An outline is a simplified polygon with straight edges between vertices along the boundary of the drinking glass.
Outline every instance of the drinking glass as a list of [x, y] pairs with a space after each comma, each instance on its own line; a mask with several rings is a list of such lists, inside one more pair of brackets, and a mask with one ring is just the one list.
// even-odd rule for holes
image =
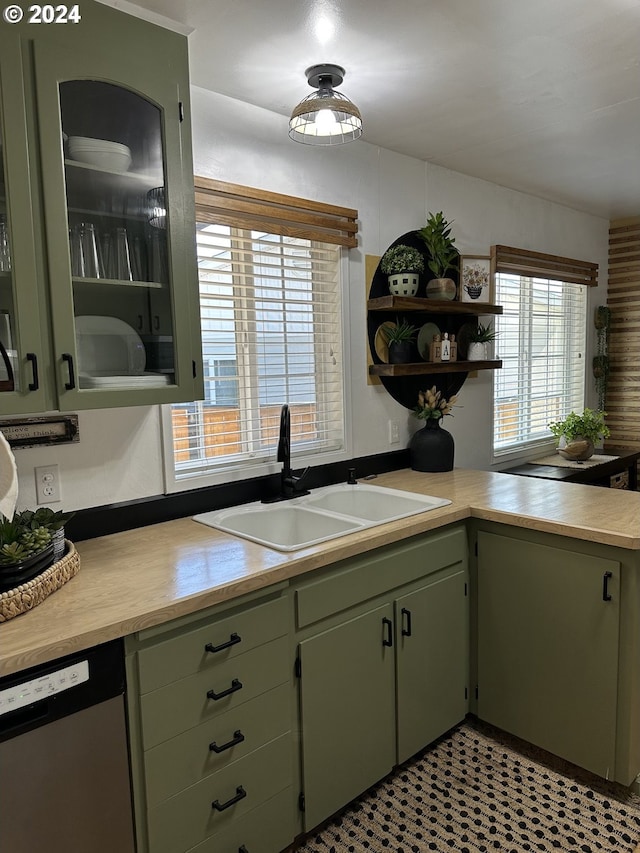
[[153, 230], [150, 234], [150, 247], [149, 274], [151, 282], [166, 283], [168, 280], [168, 270], [166, 244], [166, 231]]
[[82, 254], [84, 263], [84, 276], [88, 278], [103, 278], [102, 266], [98, 246], [98, 242], [94, 225], [90, 223], [84, 223], [80, 226], [82, 250]]
[[70, 246], [72, 275], [76, 277], [95, 278], [103, 278], [104, 272], [99, 247], [94, 225], [90, 223], [80, 223], [73, 228], [70, 233]]
[[120, 227], [116, 229], [115, 242], [115, 261], [114, 278], [123, 281], [133, 281], [133, 273], [129, 240], [126, 228]]

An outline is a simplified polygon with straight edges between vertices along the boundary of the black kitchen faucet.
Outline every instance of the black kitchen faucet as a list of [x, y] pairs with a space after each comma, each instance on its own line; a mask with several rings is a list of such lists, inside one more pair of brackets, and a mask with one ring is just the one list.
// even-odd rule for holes
[[280, 476], [280, 492], [277, 496], [263, 502], [273, 502], [292, 499], [300, 496], [309, 494], [309, 491], [304, 489], [304, 482], [309, 470], [308, 466], [300, 476], [295, 476], [291, 466], [290, 452], [291, 442], [291, 432], [289, 407], [286, 403], [281, 410], [279, 436], [276, 461], [284, 463]]

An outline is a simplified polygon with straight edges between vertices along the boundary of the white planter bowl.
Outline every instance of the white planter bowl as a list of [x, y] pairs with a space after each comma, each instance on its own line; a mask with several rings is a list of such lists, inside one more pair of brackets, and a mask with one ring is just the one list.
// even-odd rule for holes
[[389, 291], [392, 295], [405, 296], [413, 296], [418, 292], [419, 278], [419, 274], [412, 272], [404, 272], [397, 274], [392, 274], [388, 276]]
[[487, 348], [487, 344], [484, 342], [471, 342], [468, 344], [467, 359], [469, 361], [484, 361], [488, 359]]

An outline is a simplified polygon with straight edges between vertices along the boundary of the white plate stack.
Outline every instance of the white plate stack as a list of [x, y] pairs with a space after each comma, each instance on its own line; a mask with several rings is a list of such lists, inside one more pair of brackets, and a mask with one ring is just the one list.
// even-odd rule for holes
[[128, 172], [132, 160], [130, 148], [123, 144], [111, 141], [84, 137], [71, 136], [68, 140], [68, 152], [74, 160], [114, 172]]

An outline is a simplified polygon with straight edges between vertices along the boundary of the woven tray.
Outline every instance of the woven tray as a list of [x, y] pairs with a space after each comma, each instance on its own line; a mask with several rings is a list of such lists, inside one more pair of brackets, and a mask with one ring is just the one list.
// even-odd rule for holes
[[62, 559], [52, 565], [34, 579], [13, 589], [0, 594], [0, 623], [6, 621], [32, 609], [76, 575], [80, 568], [80, 558], [73, 543], [69, 540], [65, 540], [66, 548], [66, 554]]

